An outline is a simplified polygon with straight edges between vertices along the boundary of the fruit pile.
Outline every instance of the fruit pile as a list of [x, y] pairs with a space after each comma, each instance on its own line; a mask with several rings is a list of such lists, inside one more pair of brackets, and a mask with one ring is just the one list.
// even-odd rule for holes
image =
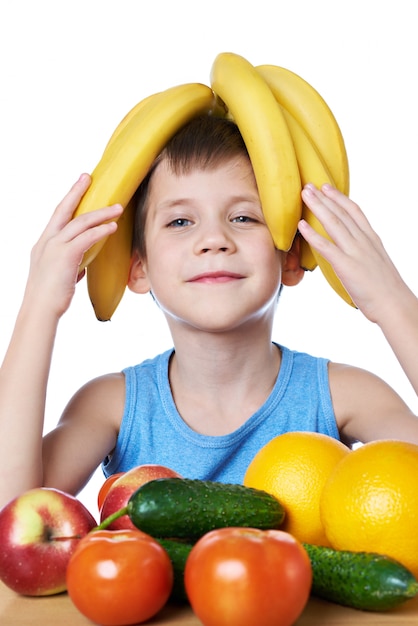
[[286, 510], [286, 521], [282, 527], [301, 541], [328, 546], [340, 550], [364, 551], [368, 550], [387, 555], [399, 561], [418, 578], [418, 494], [413, 477], [418, 475], [418, 445], [395, 440], [385, 440], [370, 442], [352, 450], [330, 437], [316, 433], [294, 432], [284, 434], [272, 440], [257, 453], [247, 470], [244, 480], [245, 485], [265, 490], [278, 498]]
[[[323, 236], [330, 239], [323, 227], [301, 200], [301, 187], [310, 182], [320, 187], [327, 182], [347, 195], [349, 188], [349, 167], [343, 136], [332, 112], [320, 94], [300, 76], [284, 68], [273, 65], [254, 66], [246, 59], [235, 53], [220, 53], [214, 60], [210, 74], [210, 86], [199, 83], [189, 83], [175, 86], [146, 97], [133, 107], [118, 125], [107, 144], [100, 160], [92, 173], [92, 183], [76, 211], [74, 216], [119, 202], [125, 209], [120, 219], [120, 228], [105, 240], [101, 240], [85, 253], [81, 268], [87, 268], [87, 283], [89, 295], [97, 318], [102, 321], [111, 319], [125, 291], [130, 264], [133, 215], [134, 209], [132, 198], [154, 160], [172, 136], [185, 124], [198, 115], [205, 114], [226, 117], [236, 123], [244, 139], [254, 171], [264, 216], [276, 247], [280, 250], [289, 250], [297, 231], [298, 222], [302, 217]], [[318, 266], [333, 289], [349, 304], [353, 302], [331, 267], [305, 240], [301, 239], [301, 266], [308, 271]]]
[[302, 612], [311, 594], [361, 610], [382, 611], [394, 608], [418, 594], [418, 540], [415, 530], [418, 519], [418, 498], [410, 479], [418, 471], [418, 445], [392, 441], [373, 442], [352, 451], [323, 434], [295, 432], [278, 436], [260, 450], [249, 465], [243, 486], [183, 478], [167, 467], [146, 464], [107, 478], [98, 494], [100, 525], [78, 499], [55, 489], [37, 488], [20, 495], [0, 510], [0, 580], [19, 594], [43, 596], [67, 591], [75, 606], [92, 621], [109, 626], [136, 624], [152, 618], [169, 602], [188, 602], [204, 626], [242, 625], [291, 626]]

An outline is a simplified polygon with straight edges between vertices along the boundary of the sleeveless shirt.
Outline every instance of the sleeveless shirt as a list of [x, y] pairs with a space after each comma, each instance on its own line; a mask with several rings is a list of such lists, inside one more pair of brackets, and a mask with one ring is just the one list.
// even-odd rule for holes
[[282, 356], [281, 366], [273, 389], [263, 405], [238, 428], [232, 432], [221, 436], [212, 436], [201, 434], [191, 429], [183, 420], [177, 411], [171, 391], [168, 375], [169, 361], [174, 350], [169, 350], [153, 358], [123, 370], [126, 387], [125, 407], [115, 450], [101, 463], [105, 476], [124, 471], [143, 464], [157, 464], [171, 468], [184, 477], [234, 483], [242, 483], [246, 469], [257, 451], [274, 437], [289, 431], [307, 431], [323, 433], [337, 439], [339, 435], [330, 394], [328, 376], [328, 360], [292, 350], [280, 345]]

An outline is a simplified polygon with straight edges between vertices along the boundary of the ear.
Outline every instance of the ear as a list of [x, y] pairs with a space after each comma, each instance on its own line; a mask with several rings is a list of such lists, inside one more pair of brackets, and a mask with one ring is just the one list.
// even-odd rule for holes
[[139, 256], [138, 252], [135, 251], [132, 256], [128, 279], [127, 285], [130, 290], [135, 293], [144, 294], [150, 291], [151, 289], [147, 274], [146, 267], [144, 260]]
[[287, 286], [294, 286], [300, 283], [306, 271], [300, 266], [300, 242], [299, 235], [296, 235], [289, 251], [285, 253], [282, 272], [282, 283]]

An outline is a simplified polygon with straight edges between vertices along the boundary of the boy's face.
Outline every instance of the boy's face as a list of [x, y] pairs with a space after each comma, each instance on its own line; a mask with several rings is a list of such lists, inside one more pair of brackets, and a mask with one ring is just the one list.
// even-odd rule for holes
[[206, 170], [193, 169], [189, 174], [175, 175], [164, 161], [157, 167], [150, 185], [145, 233], [147, 259], [142, 265], [154, 296], [171, 323], [189, 324], [194, 327], [214, 331], [226, 330], [254, 321], [274, 310], [280, 284], [283, 254], [276, 250], [262, 213], [255, 180], [250, 163], [245, 157], [239, 157], [214, 169]]

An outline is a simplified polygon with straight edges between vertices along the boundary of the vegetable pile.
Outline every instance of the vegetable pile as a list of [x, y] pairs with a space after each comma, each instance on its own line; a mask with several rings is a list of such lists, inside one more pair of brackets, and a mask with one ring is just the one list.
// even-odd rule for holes
[[[291, 626], [302, 613], [311, 594], [335, 603], [366, 611], [383, 611], [394, 609], [418, 594], [418, 581], [404, 565], [385, 555], [366, 552], [352, 552], [303, 543], [282, 528], [286, 512], [276, 497], [256, 488], [169, 476], [149, 480], [133, 491], [126, 504], [94, 526], [90, 523], [78, 537], [53, 536], [45, 532], [42, 541], [56, 546], [50, 553], [51, 565], [58, 547], [71, 540], [71, 550], [64, 565], [67, 591], [74, 605], [89, 619], [104, 626], [127, 626], [147, 621], [163, 609], [167, 602], [188, 603], [204, 626]], [[65, 510], [65, 498], [58, 492], [42, 488], [29, 493], [29, 503], [37, 502], [38, 508], [46, 498], [61, 498]], [[0, 526], [13, 510], [17, 519], [23, 509], [12, 503], [0, 511]], [[109, 493], [102, 489], [100, 497], [102, 507]], [[0, 580], [9, 583], [0, 566]], [[116, 519], [122, 522], [116, 530], [111, 528]], [[74, 508], [76, 500], [70, 496], [69, 500]]]

